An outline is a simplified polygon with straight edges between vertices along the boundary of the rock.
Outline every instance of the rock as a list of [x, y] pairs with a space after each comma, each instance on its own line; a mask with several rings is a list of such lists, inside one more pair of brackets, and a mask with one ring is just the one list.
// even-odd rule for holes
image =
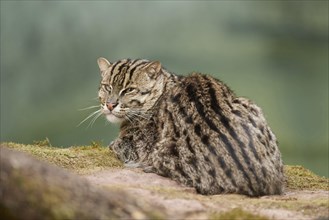
[[163, 212], [139, 198], [130, 195], [122, 190], [106, 190], [96, 187], [84, 178], [60, 168], [54, 166], [37, 160], [25, 154], [1, 147], [1, 173], [0, 178], [1, 182], [0, 191], [1, 195], [0, 208], [0, 213], [1, 219], [119, 219], [117, 218], [132, 219], [159, 218], [164, 216]]
[[[93, 218], [126, 218], [205, 219], [329, 219], [329, 178], [320, 177], [300, 166], [285, 166], [285, 172], [287, 176], [286, 189], [283, 195], [266, 196], [255, 198], [235, 194], [204, 196], [196, 193], [194, 189], [183, 186], [172, 180], [150, 173], [145, 173], [138, 169], [125, 169], [108, 149], [97, 145], [62, 149], [41, 145], [20, 145], [12, 143], [4, 143], [3, 146], [29, 153], [40, 159], [50, 162], [56, 166], [41, 162], [21, 154], [12, 152], [3, 147], [1, 148], [1, 166], [4, 167], [2, 157], [7, 158], [6, 164], [11, 165], [1, 172], [1, 191], [3, 198], [0, 203], [0, 214], [7, 217], [14, 216], [15, 218], [26, 217], [33, 213], [33, 217], [56, 219], [75, 217]], [[25, 209], [17, 204], [30, 204]], [[8, 151], [7, 156], [3, 156], [3, 150]], [[23, 208], [25, 215], [18, 211]], [[24, 158], [28, 158], [28, 162], [24, 162]]]

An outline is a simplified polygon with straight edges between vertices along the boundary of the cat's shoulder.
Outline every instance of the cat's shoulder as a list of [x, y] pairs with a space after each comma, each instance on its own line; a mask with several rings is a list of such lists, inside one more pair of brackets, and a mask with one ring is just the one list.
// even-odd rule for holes
[[211, 75], [197, 72], [193, 72], [185, 76], [181, 76], [179, 79], [179, 90], [183, 89], [189, 93], [193, 93], [197, 91], [197, 90], [201, 90], [204, 92], [208, 91], [216, 93], [216, 95], [220, 95], [221, 94], [225, 96], [227, 95], [230, 96], [235, 96], [235, 94], [233, 90], [225, 83], [221, 80]]
[[194, 85], [200, 84], [206, 86], [210, 86], [211, 84], [215, 84], [227, 87], [227, 85], [221, 80], [209, 74], [206, 74], [198, 72], [193, 72], [185, 76], [180, 76], [179, 78], [179, 82], [183, 85], [193, 84]]

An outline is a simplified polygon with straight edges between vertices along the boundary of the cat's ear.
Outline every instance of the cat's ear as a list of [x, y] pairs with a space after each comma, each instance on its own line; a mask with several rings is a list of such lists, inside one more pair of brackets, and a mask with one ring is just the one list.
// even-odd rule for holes
[[145, 69], [147, 73], [151, 76], [153, 76], [159, 73], [162, 67], [160, 62], [158, 61], [153, 61], [151, 62], [144, 67], [144, 71]]
[[101, 57], [97, 59], [97, 61], [100, 71], [102, 72], [108, 69], [111, 65], [111, 63], [106, 59], [102, 57]]

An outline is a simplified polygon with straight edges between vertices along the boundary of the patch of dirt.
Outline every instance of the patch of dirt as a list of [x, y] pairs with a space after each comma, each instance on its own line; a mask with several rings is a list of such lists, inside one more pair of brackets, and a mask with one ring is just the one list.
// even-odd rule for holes
[[329, 215], [329, 192], [324, 190], [295, 190], [287, 189], [283, 195], [269, 196], [265, 196], [258, 198], [252, 198], [241, 195], [223, 195], [205, 196], [197, 194], [193, 188], [185, 187], [170, 179], [150, 173], [145, 173], [138, 169], [127, 169], [113, 168], [83, 176], [93, 184], [106, 188], [116, 188], [123, 189], [130, 194], [140, 197], [156, 206], [165, 210], [173, 218], [205, 219], [214, 214], [225, 212], [238, 208], [271, 219], [316, 219], [321, 218], [328, 219]]
[[135, 187], [155, 187], [164, 185], [168, 187], [174, 187], [183, 188], [179, 184], [174, 181], [164, 177], [151, 173], [146, 173], [139, 169], [128, 169], [114, 168], [94, 173], [84, 176], [88, 179], [95, 184], [100, 185], [117, 185]]

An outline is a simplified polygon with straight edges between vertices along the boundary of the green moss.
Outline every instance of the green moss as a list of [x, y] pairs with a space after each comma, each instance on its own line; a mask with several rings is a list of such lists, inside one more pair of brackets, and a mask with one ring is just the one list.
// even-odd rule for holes
[[89, 146], [75, 146], [67, 148], [59, 148], [51, 147], [48, 138], [44, 141], [35, 141], [34, 144], [30, 145], [19, 144], [10, 142], [8, 143], [2, 143], [1, 146], [5, 146], [16, 150], [28, 153], [42, 160], [47, 161], [54, 164], [67, 169], [72, 170], [80, 174], [84, 174], [99, 170], [106, 168], [121, 167], [122, 163], [117, 159], [114, 153], [107, 148], [102, 146], [98, 143], [94, 142]]
[[266, 217], [250, 213], [251, 212], [247, 212], [242, 209], [238, 208], [235, 208], [231, 210], [226, 212], [221, 213], [211, 214], [209, 219], [214, 220], [229, 220], [227, 219], [234, 220], [243, 220], [247, 219], [260, 220], [269, 220]]
[[43, 146], [47, 146], [52, 147], [52, 146], [49, 139], [48, 138], [44, 138], [46, 139], [44, 140], [33, 141], [33, 145]]
[[[299, 197], [298, 194], [293, 194], [295, 190], [329, 190], [329, 179], [327, 178], [318, 176], [310, 171], [300, 166], [285, 166], [284, 170], [286, 177], [286, 192], [293, 193], [282, 196], [267, 196], [259, 198], [251, 198], [246, 196], [233, 194], [223, 195], [204, 196], [196, 193], [192, 190], [173, 187], [153, 186], [145, 186], [144, 188], [162, 196], [166, 198], [173, 199], [177, 198], [189, 200], [196, 200], [202, 203], [211, 203], [218, 207], [224, 204], [228, 207], [239, 207], [226, 212], [217, 212], [210, 215], [209, 219], [266, 219], [265, 217], [253, 214], [244, 210], [271, 209], [288, 210], [308, 216], [327, 216], [329, 207], [328, 198], [324, 192], [318, 191], [320, 197]], [[12, 143], [2, 143], [1, 146], [5, 146], [20, 151], [26, 152], [38, 158], [68, 169], [73, 170], [80, 174], [90, 173], [99, 170], [114, 167], [122, 167], [121, 163], [116, 157], [113, 152], [95, 141], [88, 146], [78, 146], [67, 148], [56, 148], [51, 146], [49, 139], [42, 141], [35, 141], [32, 145], [28, 145]], [[41, 199], [28, 198], [30, 203], [37, 203], [41, 200], [47, 203], [52, 204], [58, 208], [50, 213], [45, 213], [58, 218], [70, 218], [76, 214], [70, 212], [71, 208], [57, 205], [59, 198], [52, 196], [62, 194], [59, 189], [50, 189], [51, 193], [45, 193]], [[126, 186], [122, 185], [112, 185], [106, 185], [106, 188], [115, 188], [115, 191], [124, 190]], [[0, 205], [0, 215], [6, 216], [10, 219], [9, 215]], [[32, 187], [36, 184], [22, 181], [15, 184], [21, 184]], [[16, 181], [21, 181], [17, 177]]]
[[285, 165], [284, 170], [286, 177], [286, 185], [289, 189], [304, 190], [329, 190], [329, 179], [324, 177], [321, 177], [315, 174], [309, 170], [301, 166], [286, 166]]
[[[34, 141], [32, 145], [28, 145], [13, 143], [3, 143], [3, 145], [16, 150], [26, 152], [35, 156], [38, 158], [49, 162], [68, 169], [73, 170], [80, 174], [84, 174], [110, 167], [122, 167], [122, 163], [117, 159], [114, 153], [107, 148], [96, 142], [92, 142], [90, 146], [76, 146], [68, 148], [56, 148], [52, 146], [48, 138], [41, 141]], [[318, 176], [307, 169], [306, 169], [301, 166], [285, 166], [284, 170], [286, 177], [286, 185], [288, 189], [305, 190], [329, 190], [329, 179], [327, 178]]]
[[315, 216], [322, 215], [320, 214], [325, 215], [328, 213], [329, 207], [328, 199], [327, 197], [322, 195], [320, 198], [309, 198], [307, 197], [303, 198], [299, 198], [294, 196], [288, 197], [284, 197], [276, 196], [269, 198], [257, 199], [249, 200], [248, 203], [250, 205], [265, 209], [269, 209], [288, 210], [302, 213], [304, 215]]

